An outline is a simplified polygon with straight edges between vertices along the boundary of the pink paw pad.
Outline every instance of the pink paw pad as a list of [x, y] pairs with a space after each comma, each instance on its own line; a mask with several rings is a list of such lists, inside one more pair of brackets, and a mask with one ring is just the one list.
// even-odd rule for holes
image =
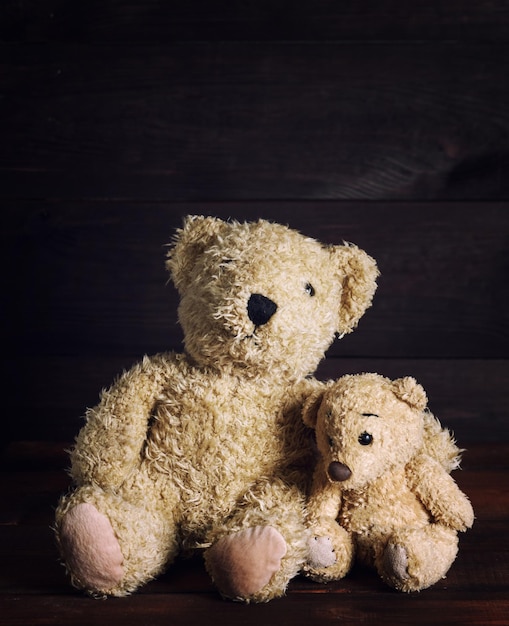
[[280, 533], [270, 526], [257, 526], [223, 537], [209, 550], [208, 561], [214, 579], [222, 593], [229, 597], [236, 598], [240, 597], [246, 598], [261, 590], [281, 567], [281, 560], [287, 552], [286, 542]]
[[90, 590], [99, 591], [107, 591], [119, 584], [123, 576], [123, 556], [117, 539], [108, 518], [102, 514], [91, 504], [83, 503], [71, 509], [63, 519], [60, 530], [60, 540], [62, 548], [68, 567], [73, 575], [78, 579], [80, 583]]

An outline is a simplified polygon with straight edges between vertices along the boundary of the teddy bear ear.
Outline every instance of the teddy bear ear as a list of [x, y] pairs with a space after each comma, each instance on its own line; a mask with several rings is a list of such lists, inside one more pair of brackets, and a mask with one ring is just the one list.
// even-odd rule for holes
[[170, 273], [176, 287], [181, 292], [188, 282], [193, 267], [197, 259], [212, 242], [225, 223], [219, 218], [199, 216], [186, 216], [182, 229], [178, 229], [174, 237], [167, 255], [166, 267]]
[[311, 428], [316, 428], [318, 413], [325, 391], [324, 389], [319, 389], [314, 391], [308, 396], [304, 402], [302, 410], [302, 418], [305, 425]]
[[428, 402], [426, 393], [422, 386], [412, 377], [404, 377], [393, 381], [392, 386], [393, 391], [397, 398], [403, 401], [411, 407], [416, 409], [422, 411], [426, 408]]
[[354, 330], [363, 314], [371, 304], [377, 285], [376, 280], [379, 274], [375, 260], [362, 250], [353, 244], [346, 244], [332, 248], [342, 282], [342, 291], [339, 318], [338, 332], [342, 335], [346, 334]]

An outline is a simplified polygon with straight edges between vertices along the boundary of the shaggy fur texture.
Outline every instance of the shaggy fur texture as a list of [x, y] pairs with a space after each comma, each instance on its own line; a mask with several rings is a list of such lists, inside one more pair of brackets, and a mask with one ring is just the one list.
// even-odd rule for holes
[[447, 472], [459, 465], [459, 451], [450, 435], [426, 409], [427, 400], [424, 389], [409, 377], [392, 381], [376, 374], [346, 375], [324, 391], [319, 391], [307, 400], [303, 416], [306, 423], [316, 430], [316, 438], [321, 457], [315, 472], [312, 491], [308, 505], [315, 535], [310, 542], [310, 555], [306, 570], [315, 580], [339, 579], [349, 571], [355, 553], [363, 561], [374, 565], [382, 578], [390, 585], [402, 591], [416, 591], [428, 587], [443, 578], [457, 555], [457, 531], [464, 531], [473, 524], [474, 516], [470, 502]]
[[223, 595], [246, 601], [266, 601], [285, 592], [289, 580], [298, 573], [306, 559], [308, 534], [305, 523], [305, 491], [312, 454], [308, 430], [301, 421], [302, 404], [321, 384], [310, 377], [336, 335], [351, 332], [371, 302], [378, 274], [374, 260], [354, 245], [325, 246], [281, 225], [261, 221], [254, 223], [226, 223], [215, 218], [190, 217], [176, 236], [169, 253], [167, 265], [181, 298], [178, 316], [185, 335], [185, 354], [168, 353], [147, 358], [124, 374], [102, 394], [100, 403], [89, 411], [71, 455], [74, 489], [61, 499], [56, 514], [56, 536], [73, 583], [93, 595], [125, 595], [160, 573], [182, 549], [204, 549], [207, 568]]

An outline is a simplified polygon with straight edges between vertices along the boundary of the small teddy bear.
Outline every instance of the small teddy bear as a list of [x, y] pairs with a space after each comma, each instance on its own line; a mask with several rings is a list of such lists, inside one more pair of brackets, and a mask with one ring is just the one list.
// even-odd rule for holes
[[300, 418], [306, 396], [323, 384], [310, 377], [335, 337], [352, 331], [372, 301], [378, 273], [374, 260], [354, 245], [324, 245], [287, 227], [262, 220], [250, 223], [226, 222], [212, 217], [190, 216], [178, 232], [169, 251], [167, 266], [180, 296], [179, 319], [184, 332], [185, 351], [145, 357], [102, 393], [100, 403], [89, 411], [71, 454], [73, 489], [61, 499], [56, 512], [56, 535], [62, 558], [74, 584], [94, 596], [126, 595], [162, 572], [183, 549], [203, 551], [207, 569], [224, 597], [247, 601], [265, 601], [283, 594], [290, 579], [298, 573], [306, 560], [308, 532], [305, 515], [305, 490], [311, 458], [309, 432]]
[[386, 583], [399, 590], [409, 592], [427, 588], [445, 576], [458, 553], [457, 531], [463, 531], [472, 526], [474, 518], [473, 507], [448, 473], [459, 464], [459, 451], [450, 435], [426, 408], [427, 398], [424, 390], [411, 376], [394, 380], [373, 373], [345, 376], [311, 395], [306, 402], [303, 413], [304, 422], [315, 430], [320, 457], [315, 470], [308, 508], [314, 536], [311, 540], [305, 573], [315, 580], [324, 581], [339, 579], [349, 571], [355, 555], [361, 562], [373, 565]]

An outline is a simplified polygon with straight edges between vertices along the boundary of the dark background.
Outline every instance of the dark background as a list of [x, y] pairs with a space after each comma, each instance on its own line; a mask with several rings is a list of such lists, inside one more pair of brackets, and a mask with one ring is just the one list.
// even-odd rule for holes
[[[509, 360], [509, 0], [0, 0], [0, 182], [1, 344], [3, 393], [0, 466], [0, 621], [6, 625], [111, 626], [218, 624], [225, 626], [337, 624], [498, 626], [507, 622], [509, 577]], [[414, 375], [428, 391], [431, 409], [455, 431], [459, 445], [468, 449], [454, 478], [473, 503], [477, 521], [460, 540], [460, 552], [446, 579], [418, 595], [393, 593], [374, 572], [356, 567], [345, 579], [325, 586], [297, 576], [284, 599], [249, 607], [221, 600], [199, 558], [181, 562], [129, 598], [94, 601], [73, 590], [58, 561], [51, 528], [58, 496], [69, 487], [67, 447], [79, 429], [85, 408], [96, 404], [100, 390], [145, 353], [182, 348], [176, 313], [177, 299], [164, 268], [166, 246], [187, 213], [280, 221], [325, 242], [353, 241], [377, 259], [382, 275], [374, 303], [355, 332], [334, 344], [318, 371], [320, 377], [337, 377], [348, 372], [377, 371], [388, 376]]]
[[508, 293], [509, 243], [509, 3], [503, 0], [393, 1], [360, 0], [307, 2], [112, 0], [92, 1], [3, 1], [0, 8], [0, 199], [3, 292], [4, 432], [7, 440], [71, 441], [86, 407], [96, 403], [100, 389], [145, 353], [182, 348], [176, 318], [177, 299], [164, 268], [165, 246], [187, 213], [280, 221], [324, 242], [353, 241], [377, 259], [382, 275], [374, 304], [356, 331], [333, 345], [319, 371], [321, 377], [336, 377], [346, 372], [375, 371], [388, 376], [414, 375], [428, 391], [431, 409], [455, 432], [460, 443], [509, 441]]

